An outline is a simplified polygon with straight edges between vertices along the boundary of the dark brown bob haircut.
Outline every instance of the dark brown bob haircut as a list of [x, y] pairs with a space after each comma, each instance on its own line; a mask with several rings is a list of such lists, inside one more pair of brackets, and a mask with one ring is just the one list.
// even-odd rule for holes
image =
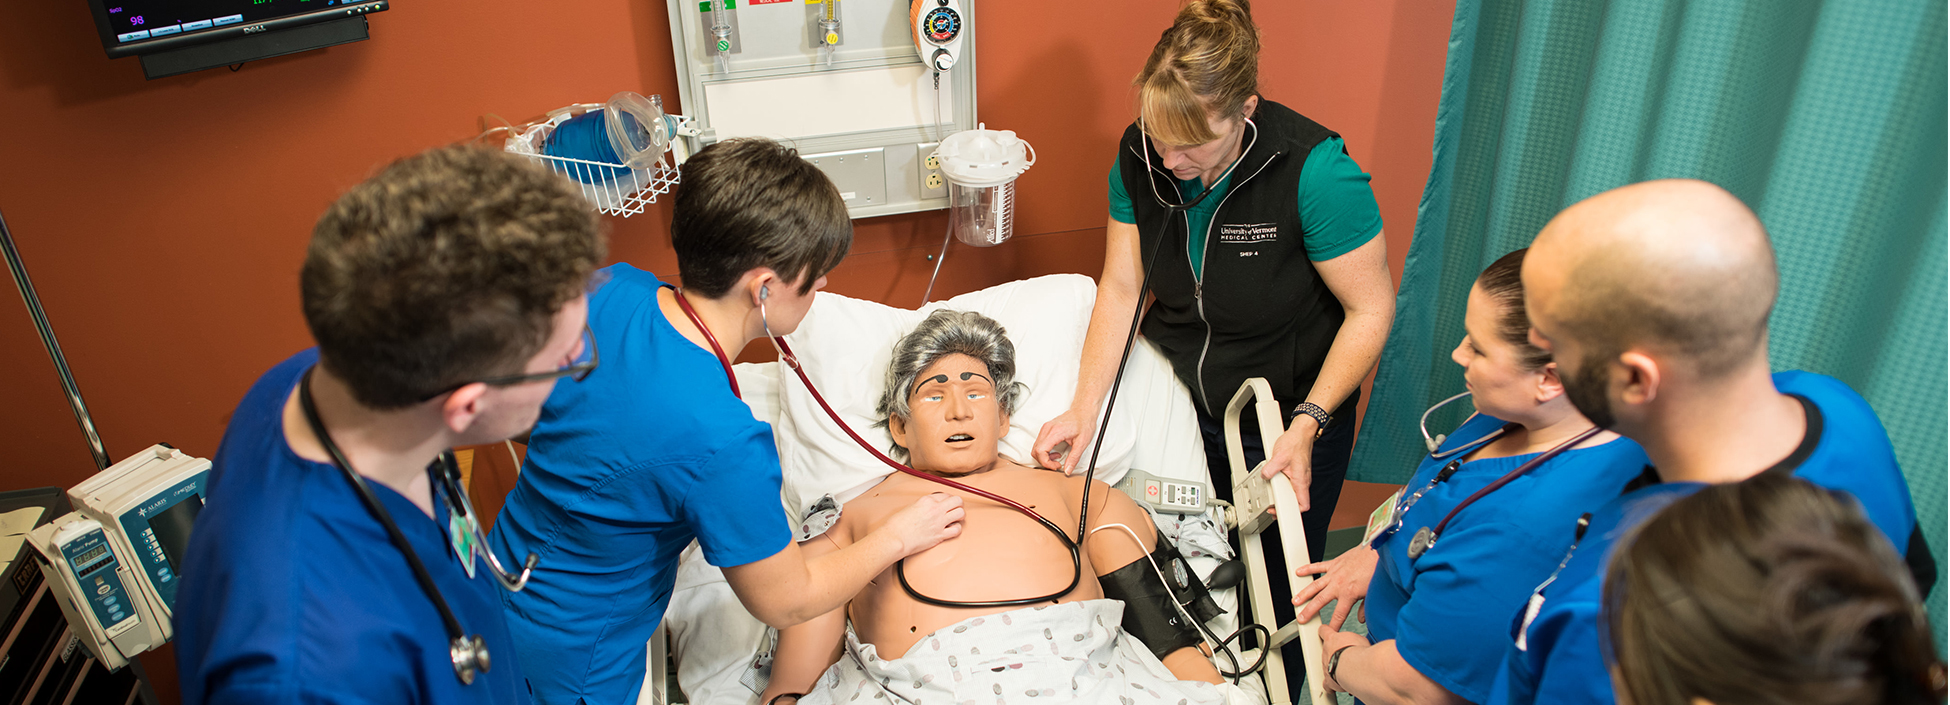
[[1932, 633], [1912, 579], [1888, 540], [1862, 513], [1856, 500], [1783, 473], [1766, 473], [1742, 482], [1710, 486], [1671, 504], [1640, 527], [1612, 556], [1604, 583], [1604, 625], [1617, 671], [1613, 682], [1620, 701], [1641, 705], [1689, 705], [1699, 697], [1718, 705], [1944, 703], [1943, 667], [1935, 656]]
[[671, 229], [674, 248], [684, 289], [715, 299], [726, 295], [744, 274], [759, 267], [770, 268], [788, 282], [800, 281], [800, 295], [845, 258], [852, 242], [852, 225], [839, 191], [826, 176], [792, 149], [765, 139], [739, 138], [715, 143], [699, 151], [682, 165]]
[[581, 294], [606, 251], [593, 209], [570, 182], [527, 160], [498, 151], [453, 145], [402, 159], [340, 197], [318, 221], [301, 273], [303, 310], [324, 367], [348, 384], [357, 402], [375, 409], [401, 408], [418, 403], [426, 393], [476, 379], [518, 373], [545, 344], [561, 306]]

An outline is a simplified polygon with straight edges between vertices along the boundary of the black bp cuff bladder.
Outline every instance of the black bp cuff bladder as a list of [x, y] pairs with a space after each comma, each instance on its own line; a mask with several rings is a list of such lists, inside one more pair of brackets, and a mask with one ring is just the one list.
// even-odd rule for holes
[[1147, 646], [1155, 656], [1161, 658], [1181, 648], [1196, 646], [1203, 640], [1197, 625], [1189, 623], [1173, 603], [1180, 605], [1197, 620], [1208, 621], [1223, 613], [1212, 599], [1203, 584], [1171, 543], [1159, 531], [1154, 550], [1147, 559], [1141, 558], [1098, 578], [1105, 597], [1125, 602], [1122, 627]]

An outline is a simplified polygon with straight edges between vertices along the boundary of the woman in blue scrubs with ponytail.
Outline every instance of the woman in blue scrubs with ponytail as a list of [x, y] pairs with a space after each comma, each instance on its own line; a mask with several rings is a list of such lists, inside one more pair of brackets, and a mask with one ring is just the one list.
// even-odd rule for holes
[[[1305, 566], [1298, 573], [1326, 573], [1294, 599], [1303, 620], [1334, 599], [1341, 600], [1334, 622], [1321, 627], [1328, 688], [1351, 693], [1368, 704], [1481, 702], [1488, 696], [1507, 641], [1509, 616], [1538, 584], [1547, 579], [1576, 535], [1581, 515], [1603, 505], [1648, 464], [1645, 454], [1634, 442], [1598, 429], [1569, 403], [1548, 353], [1529, 344], [1520, 275], [1524, 249], [1503, 256], [1481, 274], [1470, 291], [1465, 320], [1466, 336], [1451, 355], [1463, 372], [1477, 412], [1444, 439], [1371, 523], [1369, 542], [1332, 561]], [[1355, 599], [1362, 599], [1367, 636], [1338, 630]]]

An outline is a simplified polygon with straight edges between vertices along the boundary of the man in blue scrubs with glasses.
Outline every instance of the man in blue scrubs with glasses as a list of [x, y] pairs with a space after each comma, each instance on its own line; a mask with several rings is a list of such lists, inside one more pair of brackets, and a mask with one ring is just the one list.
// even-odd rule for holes
[[1936, 572], [1918, 532], [1913, 504], [1886, 433], [1868, 403], [1838, 379], [1805, 372], [1770, 372], [1766, 327], [1779, 285], [1773, 250], [1759, 218], [1732, 194], [1701, 180], [1662, 180], [1622, 187], [1587, 199], [1561, 213], [1539, 234], [1522, 269], [1534, 341], [1557, 359], [1567, 395], [1586, 417], [1640, 443], [1654, 464], [1619, 497], [1591, 514], [1588, 525], [1562, 528], [1580, 537], [1564, 564], [1513, 618], [1511, 642], [1490, 703], [1615, 703], [1599, 631], [1603, 566], [1614, 541], [1672, 500], [1710, 483], [1738, 482], [1764, 473], [1789, 474], [1854, 497], [1900, 555], [1906, 553], [1924, 595]]
[[214, 460], [209, 501], [192, 532], [176, 614], [178, 670], [185, 704], [531, 703], [497, 592], [520, 584], [481, 554], [479, 520], [459, 485], [450, 447], [499, 441], [531, 428], [551, 390], [565, 377], [580, 381], [598, 361], [585, 321], [588, 278], [605, 250], [591, 208], [572, 185], [544, 169], [505, 153], [453, 147], [401, 160], [341, 197], [317, 223], [300, 278], [305, 319], [318, 345], [275, 365], [250, 389], [233, 415]]

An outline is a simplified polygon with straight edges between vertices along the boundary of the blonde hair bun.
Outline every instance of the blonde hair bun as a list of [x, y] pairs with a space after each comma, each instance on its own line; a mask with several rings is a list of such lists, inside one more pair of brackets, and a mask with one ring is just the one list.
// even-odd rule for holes
[[1165, 30], [1134, 82], [1140, 89], [1140, 113], [1148, 134], [1172, 144], [1199, 144], [1217, 138], [1208, 121], [1211, 115], [1241, 114], [1247, 99], [1257, 94], [1257, 61], [1261, 43], [1248, 0], [1192, 0], [1181, 7], [1171, 27]]

